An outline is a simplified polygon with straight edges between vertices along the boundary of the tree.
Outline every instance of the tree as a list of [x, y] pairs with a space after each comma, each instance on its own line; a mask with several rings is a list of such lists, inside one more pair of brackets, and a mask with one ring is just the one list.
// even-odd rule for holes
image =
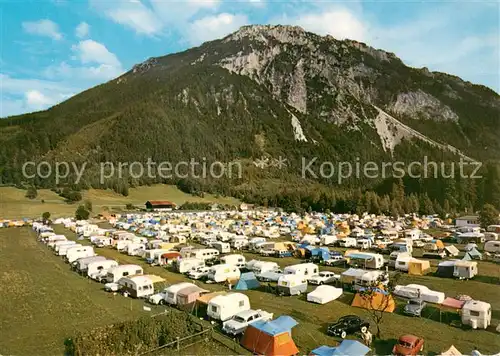
[[86, 200], [84, 203], [84, 206], [87, 211], [92, 212], [93, 210], [93, 206], [91, 201], [90, 200]]
[[37, 191], [35, 187], [33, 186], [29, 186], [31, 187], [28, 187], [25, 197], [29, 199], [35, 199], [37, 196]]
[[89, 218], [90, 212], [87, 210], [86, 210], [84, 205], [80, 205], [77, 209], [75, 213], [75, 218], [78, 220], [86, 220]]
[[396, 273], [389, 281], [388, 275], [384, 274], [363, 290], [359, 292], [362, 299], [364, 299], [364, 305], [368, 306], [365, 309], [367, 310], [370, 317], [376, 326], [376, 337], [380, 339], [381, 335], [381, 325], [383, 324], [384, 318], [387, 312], [391, 312], [395, 306], [395, 302], [392, 295], [400, 277], [400, 273]]
[[493, 205], [489, 204], [485, 204], [479, 214], [479, 219], [481, 227], [485, 228], [490, 225], [493, 225], [498, 224], [499, 220], [499, 212]]
[[50, 212], [44, 212], [42, 215], [42, 219], [44, 223], [47, 223], [49, 220], [51, 215]]

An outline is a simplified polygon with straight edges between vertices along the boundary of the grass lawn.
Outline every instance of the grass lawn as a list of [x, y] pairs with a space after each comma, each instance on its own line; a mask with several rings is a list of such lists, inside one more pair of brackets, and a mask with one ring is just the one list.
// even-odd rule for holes
[[[177, 187], [169, 185], [154, 185], [152, 186], [143, 186], [129, 189], [129, 196], [125, 197], [110, 190], [98, 190], [92, 189], [82, 192], [83, 200], [89, 200], [93, 203], [94, 213], [101, 213], [105, 208], [116, 209], [124, 209], [126, 204], [132, 204], [136, 206], [143, 207], [145, 202], [149, 200], [168, 200], [180, 205], [186, 202], [211, 202], [223, 204], [239, 204], [238, 200], [228, 197], [216, 197], [209, 194], [205, 194], [204, 198], [193, 196], [180, 191]], [[47, 211], [51, 213], [53, 217], [60, 217], [73, 216], [79, 204], [66, 204], [63, 199], [55, 193], [49, 190], [38, 190], [38, 194], [37, 198], [32, 200], [25, 198], [26, 191], [12, 187], [0, 187], [0, 219], [8, 219], [31, 218], [40, 217], [42, 213]]]
[[[344, 315], [355, 314], [368, 318], [367, 313], [362, 309], [351, 307], [352, 294], [347, 293], [339, 300], [323, 305], [309, 303], [305, 300], [305, 296], [293, 297], [280, 297], [266, 292], [264, 285], [260, 290], [243, 292], [249, 296], [253, 309], [259, 308], [272, 312], [277, 316], [282, 315], [290, 315], [300, 323], [293, 331], [294, 340], [303, 355], [322, 344], [333, 346], [340, 340], [326, 335], [326, 326], [331, 322]], [[430, 308], [428, 318], [412, 318], [401, 315], [399, 310], [395, 313], [385, 315], [384, 322], [382, 326], [382, 340], [373, 342], [374, 350], [377, 354], [387, 354], [391, 352], [392, 346], [397, 338], [404, 333], [410, 333], [426, 338], [426, 352], [439, 354], [453, 344], [461, 351], [468, 354], [476, 346], [480, 347], [480, 351], [486, 354], [496, 353], [500, 348], [500, 336], [489, 331], [479, 330], [469, 330], [453, 327], [445, 322], [439, 322], [439, 314], [435, 308]], [[451, 279], [444, 279], [432, 276], [414, 277], [403, 275], [402, 283], [421, 283], [452, 296], [459, 294], [467, 294], [478, 299], [490, 302], [496, 316], [500, 309], [499, 288], [497, 284], [485, 283], [478, 281], [458, 281]], [[162, 276], [171, 284], [189, 280], [184, 276], [170, 271], [162, 267], [151, 267], [146, 265], [137, 257], [122, 254], [113, 249], [106, 248], [97, 250], [99, 254], [116, 260], [121, 263], [132, 263], [144, 265], [145, 272]], [[300, 260], [293, 258], [282, 259], [264, 258], [258, 255], [246, 254], [247, 260], [251, 258], [273, 260], [283, 266], [299, 262]], [[74, 234], [58, 225], [56, 232], [65, 234], [69, 238], [75, 238]], [[204, 284], [204, 288], [212, 290], [220, 290], [225, 288], [220, 285]]]

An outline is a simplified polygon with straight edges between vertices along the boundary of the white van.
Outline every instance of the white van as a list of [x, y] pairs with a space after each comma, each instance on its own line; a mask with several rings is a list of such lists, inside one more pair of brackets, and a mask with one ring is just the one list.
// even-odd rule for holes
[[220, 254], [231, 253], [230, 244], [226, 242], [217, 241], [211, 243], [211, 247], [219, 251]]
[[246, 259], [243, 255], [237, 254], [230, 254], [232, 255], [223, 256], [220, 258], [221, 264], [226, 264], [235, 266], [239, 268], [245, 268], [246, 264]]
[[132, 264], [127, 264], [125, 265], [120, 265], [114, 268], [110, 269], [105, 277], [101, 279], [102, 282], [107, 283], [116, 283], [120, 278], [125, 277], [131, 275], [143, 275], [143, 269], [141, 266]]
[[118, 266], [118, 264], [115, 260], [105, 259], [106, 260], [94, 261], [88, 264], [87, 269], [87, 276], [92, 279], [97, 280], [100, 276], [101, 278], [105, 276], [106, 276], [109, 270]]
[[201, 259], [191, 258], [185, 258], [178, 260], [174, 261], [174, 267], [177, 272], [182, 273], [186, 273], [193, 269], [195, 269], [199, 267], [204, 267], [205, 265], [205, 261]]
[[229, 293], [231, 294], [217, 296], [211, 299], [209, 303], [208, 302], [207, 315], [211, 318], [220, 321], [225, 321], [229, 319], [239, 312], [249, 310], [250, 306], [249, 298], [245, 295], [241, 293]]
[[493, 240], [491, 241], [487, 241], [484, 245], [484, 250], [485, 252], [494, 253], [500, 253], [500, 241], [497, 241]]
[[303, 276], [309, 278], [315, 275], [319, 274], [319, 269], [317, 265], [312, 263], [301, 263], [303, 264], [298, 264], [285, 267], [284, 271], [283, 272], [285, 275], [290, 274]]
[[70, 264], [80, 258], [87, 257], [95, 256], [96, 255], [92, 246], [81, 246], [77, 247], [73, 247], [67, 250], [65, 258]]
[[224, 282], [231, 279], [239, 279], [241, 273], [238, 267], [232, 265], [226, 264], [220, 264], [218, 265], [212, 266], [208, 275], [208, 281], [212, 281], [217, 283]]

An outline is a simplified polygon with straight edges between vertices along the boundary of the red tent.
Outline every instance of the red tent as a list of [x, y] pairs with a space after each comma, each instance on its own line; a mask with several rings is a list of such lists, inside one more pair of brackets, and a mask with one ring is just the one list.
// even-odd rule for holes
[[295, 320], [288, 316], [280, 316], [279, 318], [272, 321], [258, 321], [248, 326], [242, 339], [241, 345], [253, 353], [258, 355], [275, 356], [290, 356], [298, 354], [299, 352], [291, 336], [291, 329], [297, 324]]

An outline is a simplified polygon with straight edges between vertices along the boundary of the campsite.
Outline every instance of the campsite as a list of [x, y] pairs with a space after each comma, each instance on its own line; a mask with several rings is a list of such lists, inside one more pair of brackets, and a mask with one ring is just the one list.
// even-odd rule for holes
[[[0, 229], [1, 243], [7, 253], [2, 257], [14, 277], [4, 273], [4, 281], [18, 284], [22, 292], [14, 288], [3, 291], [5, 301], [24, 294], [44, 292], [45, 300], [30, 298], [28, 303], [20, 312], [25, 323], [38, 333], [50, 333], [45, 348], [47, 354], [63, 348], [63, 341], [77, 330], [88, 329], [93, 326], [91, 320], [99, 302], [101, 307], [112, 304], [108, 312], [99, 314], [102, 325], [116, 321], [127, 320], [153, 313], [158, 309], [171, 308], [193, 314], [198, 317], [203, 315], [203, 309], [195, 307], [197, 299], [205, 298], [200, 293], [209, 292], [228, 293], [238, 293], [248, 297], [248, 302], [242, 299], [243, 310], [248, 307], [273, 313], [275, 317], [286, 316], [294, 319], [292, 335], [295, 346], [302, 352], [309, 352], [323, 345], [331, 347], [337, 345], [342, 339], [326, 335], [328, 325], [344, 315], [353, 314], [369, 320], [369, 315], [363, 308], [363, 299], [351, 290], [340, 290], [336, 298], [327, 299], [315, 297], [319, 302], [308, 301], [307, 295], [318, 287], [307, 283], [304, 289], [291, 288], [302, 291], [293, 296], [285, 296], [290, 293], [274, 293], [275, 283], [257, 282], [252, 271], [238, 274], [231, 289], [224, 283], [210, 283], [191, 279], [177, 271], [174, 265], [154, 265], [139, 256], [122, 252], [110, 247], [94, 248], [98, 255], [125, 265], [140, 266], [141, 274], [157, 276], [167, 288], [166, 295], [179, 283], [187, 282], [199, 287], [175, 289], [174, 301], [184, 297], [185, 302], [177, 306], [160, 305], [148, 301], [149, 297], [133, 298], [133, 294], [127, 298], [115, 293], [107, 293], [102, 290], [102, 284], [83, 278], [76, 273], [46, 246], [37, 241], [37, 233], [27, 226]], [[405, 326], [405, 332], [425, 338], [426, 352], [440, 353], [453, 345], [460, 350], [471, 350], [479, 343], [483, 353], [495, 353], [498, 346], [498, 335], [489, 330], [473, 330], [457, 326], [461, 316], [455, 310], [434, 304], [427, 307], [420, 318], [411, 318], [404, 315], [405, 300], [396, 295], [388, 308], [382, 326], [382, 339], [376, 339], [371, 347], [373, 354], [388, 354], [401, 334], [401, 325]], [[424, 285], [432, 291], [443, 291], [447, 296], [466, 295], [487, 302], [491, 305], [491, 319], [494, 326], [500, 319], [500, 303], [497, 299], [500, 273], [499, 265], [488, 261], [474, 261], [478, 266], [478, 274], [469, 280], [435, 276], [440, 260], [430, 260], [431, 271], [422, 275], [418, 267], [414, 274], [399, 273], [398, 285]], [[283, 258], [258, 254], [254, 251], [238, 249], [236, 255], [240, 255], [248, 262], [255, 260], [274, 263], [280, 268], [289, 272], [290, 277], [304, 278], [302, 274], [315, 274], [317, 270], [312, 263], [308, 263], [298, 254]], [[90, 236], [86, 238], [78, 231], [92, 231], [88, 227], [70, 230], [61, 223], [52, 225], [55, 236], [65, 235], [68, 239], [84, 246], [93, 246]], [[41, 302], [46, 305], [54, 304], [49, 310], [57, 310], [64, 315], [58, 325], [45, 321], [48, 327], [41, 330], [36, 325], [44, 325], [40, 315], [34, 312]], [[15, 337], [8, 332], [1, 337], [1, 347], [15, 353], [29, 350], [37, 346], [24, 343], [20, 349]], [[338, 275], [345, 273], [349, 266], [320, 266], [319, 271], [331, 271]], [[43, 272], [47, 276], [34, 281], [28, 278], [27, 268]], [[111, 225], [117, 221], [102, 220], [96, 222], [101, 230], [111, 231]], [[82, 287], [90, 303], [76, 303], [70, 300], [82, 293]], [[290, 247], [289, 241], [294, 238], [285, 235], [275, 240], [274, 247], [282, 240]], [[77, 315], [78, 323], [63, 324], [68, 315]], [[56, 300], [51, 298], [52, 292], [58, 285], [64, 285], [64, 290], [55, 291], [60, 297]], [[187, 243], [195, 249], [205, 247], [189, 238]], [[172, 226], [183, 213], [171, 213]], [[27, 263], [20, 265], [15, 262], [19, 257], [22, 252]], [[330, 248], [340, 254], [348, 252], [345, 247]], [[418, 249], [412, 252], [415, 258], [420, 259], [423, 252]], [[463, 256], [465, 245], [454, 244]], [[211, 306], [212, 299], [205, 299], [207, 308]], [[228, 317], [216, 313], [215, 318], [224, 319]], [[11, 324], [11, 320], [3, 319], [2, 325]], [[134, 215], [129, 226], [135, 225], [132, 221], [142, 215]], [[428, 292], [431, 303], [437, 302]], [[217, 331], [225, 338], [220, 325]], [[115, 283], [121, 278], [112, 276]], [[241, 261], [239, 256], [233, 263]], [[213, 303], [220, 305], [216, 298]]]

